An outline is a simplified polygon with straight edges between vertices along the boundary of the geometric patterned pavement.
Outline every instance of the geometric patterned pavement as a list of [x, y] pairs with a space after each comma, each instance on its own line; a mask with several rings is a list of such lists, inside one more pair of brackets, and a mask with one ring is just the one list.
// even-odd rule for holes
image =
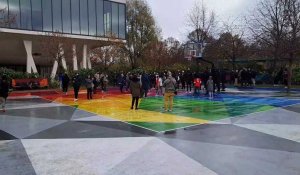
[[[37, 96], [23, 96], [9, 98], [7, 106], [7, 112], [0, 114], [0, 174], [10, 175], [19, 174], [81, 174], [135, 175], [146, 174], [179, 175], [183, 174], [192, 175], [206, 174], [237, 175], [300, 175], [300, 107], [298, 94], [286, 96], [286, 94], [274, 91], [261, 91], [251, 92], [235, 90], [231, 90], [210, 102], [202, 97], [198, 99], [187, 95], [176, 96], [176, 103], [175, 112], [171, 114], [161, 113], [160, 97], [151, 97], [140, 104], [141, 111], [132, 111], [128, 109], [128, 101], [123, 117], [132, 122], [125, 122], [119, 118], [105, 115], [98, 115], [96, 111], [81, 110], [81, 102], [74, 104], [62, 103], [64, 99], [56, 97], [52, 94], [42, 95], [43, 99]], [[196, 119], [207, 121], [195, 125], [177, 129], [178, 123], [182, 122], [181, 117], [188, 120]], [[160, 112], [161, 116], [151, 116], [159, 121], [163, 117], [168, 118], [163, 120], [167, 125], [162, 129], [161, 124], [152, 125], [158, 121], [145, 121], [144, 114], [149, 115]], [[114, 109], [123, 107], [123, 100], [116, 102], [106, 101]], [[130, 114], [148, 124], [148, 128], [129, 118]], [[100, 98], [104, 101], [113, 96], [117, 101], [116, 94], [107, 94]], [[84, 106], [98, 107], [99, 103], [93, 104], [93, 102], [83, 102]], [[103, 106], [102, 113], [109, 113], [108, 106]], [[165, 128], [175, 128], [165, 132], [159, 132]], [[169, 123], [173, 120], [175, 124], [171, 127]], [[178, 115], [181, 120], [176, 120]]]

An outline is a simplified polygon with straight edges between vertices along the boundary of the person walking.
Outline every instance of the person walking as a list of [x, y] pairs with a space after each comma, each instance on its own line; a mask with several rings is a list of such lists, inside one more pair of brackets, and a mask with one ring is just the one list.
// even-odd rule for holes
[[2, 112], [5, 112], [5, 107], [8, 95], [9, 89], [9, 84], [8, 80], [6, 76], [2, 76], [2, 78], [0, 82], [0, 103], [2, 108]]
[[63, 94], [64, 92], [66, 96], [67, 94], [69, 85], [70, 79], [68, 75], [66, 74], [68, 73], [65, 73], [62, 78], [62, 82]]
[[173, 108], [173, 101], [175, 94], [176, 92], [177, 94], [176, 87], [176, 82], [175, 78], [172, 77], [172, 73], [169, 71], [167, 76], [168, 76], [166, 80], [164, 81], [163, 85], [165, 89], [164, 98], [164, 106], [165, 112], [170, 111], [168, 112], [172, 112]]
[[97, 89], [100, 83], [100, 75], [98, 71], [94, 76], [93, 83], [94, 84], [93, 91], [94, 94], [97, 94]]
[[88, 76], [85, 81], [86, 81], [85, 84], [86, 82], [87, 94], [87, 99], [90, 100], [92, 99], [93, 89], [93, 77], [92, 79], [90, 75], [88, 75]]
[[162, 78], [158, 75], [156, 75], [156, 86], [155, 84], [156, 92], [156, 96], [158, 96], [158, 95], [163, 93], [162, 90], [163, 82]]
[[129, 85], [130, 91], [132, 95], [132, 99], [131, 108], [132, 110], [134, 107], [135, 104], [135, 110], [138, 110], [138, 107], [139, 99], [141, 95], [141, 90], [142, 86], [138, 77], [136, 76], [138, 75], [133, 75], [133, 77], [132, 77]]
[[211, 76], [209, 76], [209, 80], [207, 82], [207, 90], [209, 94], [209, 99], [213, 99], [214, 93], [214, 84], [213, 77]]
[[148, 92], [150, 88], [150, 80], [148, 75], [144, 72], [141, 79], [142, 79], [141, 83], [142, 81], [142, 88], [143, 92], [142, 97], [146, 97], [148, 96]]
[[74, 101], [78, 101], [78, 95], [81, 84], [80, 78], [78, 73], [73, 77], [72, 81], [74, 90]]
[[108, 75], [106, 74], [104, 74], [103, 81], [103, 92], [107, 92], [107, 88], [109, 80], [108, 79]]
[[118, 77], [117, 82], [119, 86], [120, 92], [123, 93], [123, 89], [126, 83], [126, 79], [123, 73]]

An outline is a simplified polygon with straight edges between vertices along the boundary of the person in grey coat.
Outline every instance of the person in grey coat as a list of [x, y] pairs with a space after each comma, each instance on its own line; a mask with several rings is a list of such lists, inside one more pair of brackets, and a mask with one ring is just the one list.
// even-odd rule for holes
[[176, 82], [175, 78], [172, 77], [172, 74], [169, 70], [168, 74], [168, 78], [164, 81], [163, 86], [165, 88], [164, 99], [164, 106], [165, 112], [170, 111], [168, 112], [172, 112], [173, 108], [173, 103], [174, 95], [175, 97], [177, 90], [176, 92], [177, 87], [176, 86]]
[[209, 94], [209, 99], [213, 99], [214, 86], [214, 82], [212, 76], [209, 76], [209, 80], [207, 82], [207, 90]]
[[141, 95], [141, 90], [142, 86], [138, 77], [136, 76], [138, 75], [134, 75], [131, 79], [130, 81], [130, 85], [129, 85], [132, 96], [132, 103], [131, 108], [132, 110], [135, 104], [135, 110], [138, 110], [138, 107], [139, 99]]

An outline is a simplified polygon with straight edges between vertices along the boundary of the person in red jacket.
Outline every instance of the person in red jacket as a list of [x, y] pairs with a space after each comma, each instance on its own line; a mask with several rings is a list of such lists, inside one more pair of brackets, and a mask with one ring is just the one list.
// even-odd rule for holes
[[194, 81], [194, 95], [199, 94], [201, 89], [201, 86], [202, 82], [200, 78], [195, 78]]

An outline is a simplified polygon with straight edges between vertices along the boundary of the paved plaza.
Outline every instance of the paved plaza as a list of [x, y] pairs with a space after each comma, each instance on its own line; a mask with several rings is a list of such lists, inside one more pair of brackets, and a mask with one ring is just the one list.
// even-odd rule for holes
[[204, 95], [196, 96], [192, 94], [181, 92], [175, 99], [174, 112], [163, 112], [163, 98], [158, 96], [151, 92], [149, 97], [141, 100], [139, 110], [130, 110], [131, 98], [130, 94], [121, 94], [116, 90], [112, 90], [107, 93], [98, 93], [93, 100], [87, 100], [85, 91], [81, 91], [78, 103], [73, 101], [73, 94], [63, 95], [59, 92], [52, 91], [25, 93], [13, 93], [8, 101], [6, 112], [0, 114], [0, 175], [36, 174], [40, 175], [49, 174], [70, 174], [139, 175], [204, 175], [208, 174], [233, 175], [300, 175], [300, 91], [294, 91], [288, 94], [282, 90], [270, 89], [243, 89], [228, 89], [225, 93], [217, 94], [214, 99], [210, 100]]

